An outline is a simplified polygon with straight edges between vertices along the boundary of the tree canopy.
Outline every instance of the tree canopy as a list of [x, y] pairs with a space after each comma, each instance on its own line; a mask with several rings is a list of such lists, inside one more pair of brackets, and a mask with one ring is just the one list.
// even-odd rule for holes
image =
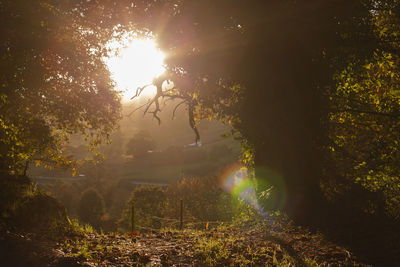
[[35, 160], [37, 164], [50, 165], [71, 165], [73, 161], [63, 156], [62, 151], [65, 143], [71, 134], [79, 133], [85, 135], [94, 144], [105, 137], [114, 128], [119, 117], [119, 97], [113, 89], [113, 83], [101, 58], [107, 54], [104, 44], [111, 38], [112, 29], [97, 31], [90, 22], [82, 19], [82, 9], [78, 9], [79, 1], [72, 4], [68, 1], [32, 1], [28, 4], [24, 1], [1, 1], [0, 6], [1, 33], [0, 46], [2, 56], [0, 66], [1, 71], [0, 108], [0, 171], [19, 174], [23, 171], [26, 162]]

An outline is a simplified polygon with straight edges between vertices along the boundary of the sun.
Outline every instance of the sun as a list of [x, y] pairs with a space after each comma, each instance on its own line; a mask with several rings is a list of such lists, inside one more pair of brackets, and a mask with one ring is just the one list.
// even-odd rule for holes
[[[158, 47], [154, 39], [132, 39], [124, 38], [119, 41], [112, 41], [107, 45], [113, 52], [110, 57], [103, 59], [111, 73], [111, 78], [116, 82], [116, 90], [122, 92], [122, 101], [125, 102], [129, 101], [135, 94], [137, 88], [152, 83], [153, 79], [161, 75], [165, 71], [164, 62], [165, 56]], [[156, 92], [155, 86], [149, 86], [142, 92], [141, 96], [152, 97]]]

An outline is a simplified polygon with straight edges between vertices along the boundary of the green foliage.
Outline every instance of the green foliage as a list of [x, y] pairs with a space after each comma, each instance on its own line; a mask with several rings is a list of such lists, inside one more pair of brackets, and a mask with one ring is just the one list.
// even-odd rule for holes
[[[334, 184], [332, 191], [345, 190], [354, 183], [358, 183], [368, 191], [373, 192], [380, 192], [385, 194], [381, 201], [387, 203], [383, 205], [376, 200], [369, 200], [375, 208], [369, 209], [369, 213], [379, 214], [385, 212], [393, 218], [400, 218], [399, 208], [400, 182], [399, 178], [400, 170], [398, 163], [400, 159], [400, 147], [397, 139], [400, 134], [400, 88], [398, 82], [400, 76], [399, 59], [396, 54], [380, 51], [376, 51], [371, 58], [363, 62], [357, 62], [350, 64], [347, 68], [337, 75], [338, 87], [331, 97], [332, 111], [330, 115], [330, 137], [331, 143], [329, 147], [330, 158], [334, 165], [325, 172]], [[362, 194], [358, 194], [358, 198], [363, 198]]]
[[71, 230], [71, 232], [77, 234], [81, 235], [90, 234], [96, 233], [96, 231], [91, 225], [87, 224], [82, 224], [76, 219], [72, 219], [68, 218], [68, 222], [70, 226]]
[[246, 166], [250, 167], [254, 166], [255, 162], [254, 163], [254, 158], [255, 154], [254, 147], [245, 140], [242, 141], [241, 162], [243, 162]]
[[101, 48], [101, 43], [105, 43], [110, 37], [112, 30], [93, 31], [94, 25], [81, 19], [81, 11], [68, 1], [46, 2], [34, 0], [27, 6], [25, 1], [5, 1], [1, 2], [0, 15], [3, 27], [0, 49], [2, 56], [0, 60], [0, 171], [19, 174], [24, 172], [25, 161], [31, 161], [46, 166], [74, 166], [72, 159], [62, 154], [63, 147], [71, 134], [78, 133], [85, 135], [93, 146], [105, 138], [113, 130], [118, 119], [120, 106], [117, 93], [113, 89], [113, 83], [101, 58], [108, 52]]
[[94, 189], [90, 188], [83, 192], [79, 202], [78, 211], [79, 218], [85, 223], [89, 224], [98, 229], [101, 225], [101, 218], [104, 214], [105, 210], [103, 197]]
[[214, 266], [221, 262], [227, 261], [230, 255], [228, 250], [226, 250], [226, 246], [229, 242], [232, 243], [232, 240], [225, 240], [213, 238], [208, 238], [204, 237], [198, 239], [197, 242], [198, 242], [195, 249], [195, 254], [201, 258], [202, 262], [208, 266]]
[[76, 252], [74, 253], [70, 253], [73, 255], [70, 255], [79, 259], [89, 260], [93, 258], [92, 254], [95, 254], [95, 251], [103, 249], [100, 247], [101, 248], [90, 246], [91, 244], [85, 240], [76, 240], [76, 242], [71, 242], [70, 240], [66, 240], [63, 245], [64, 250], [72, 250]]

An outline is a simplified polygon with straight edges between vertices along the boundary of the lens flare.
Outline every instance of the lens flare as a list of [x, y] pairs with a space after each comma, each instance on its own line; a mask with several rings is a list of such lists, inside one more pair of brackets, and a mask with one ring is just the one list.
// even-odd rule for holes
[[280, 210], [285, 207], [286, 203], [287, 195], [286, 185], [282, 175], [280, 172], [275, 171], [270, 168], [263, 167], [259, 167], [255, 169], [255, 176], [256, 178], [258, 191], [261, 192], [260, 197], [266, 200], [263, 206], [266, 210]]
[[248, 172], [247, 168], [240, 164], [237, 163], [232, 165], [225, 169], [225, 170], [219, 178], [220, 185], [223, 190], [229, 193], [235, 197], [237, 197], [258, 212], [266, 221], [270, 221], [269, 217], [262, 207], [258, 200], [255, 188], [256, 183], [255, 179], [250, 178]]

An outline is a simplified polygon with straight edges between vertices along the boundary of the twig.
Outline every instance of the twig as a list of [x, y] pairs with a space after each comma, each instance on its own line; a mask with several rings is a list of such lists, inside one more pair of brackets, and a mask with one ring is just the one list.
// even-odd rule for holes
[[150, 86], [153, 84], [148, 84], [141, 87], [138, 87], [136, 90], [136, 94], [130, 98], [132, 100], [136, 97], [138, 97], [146, 87]]

